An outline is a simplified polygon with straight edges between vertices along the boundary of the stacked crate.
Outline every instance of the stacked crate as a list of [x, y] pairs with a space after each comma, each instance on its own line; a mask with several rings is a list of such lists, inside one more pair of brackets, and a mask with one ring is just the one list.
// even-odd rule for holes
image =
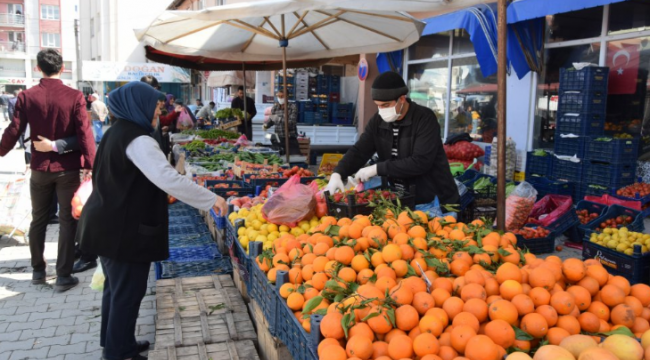
[[587, 154], [586, 150], [591, 137], [603, 135], [606, 115], [607, 91], [609, 68], [605, 67], [587, 67], [580, 70], [569, 68], [562, 68], [560, 74], [558, 114], [556, 120], [556, 127], [554, 151], [556, 155], [573, 156], [577, 157], [577, 161], [563, 160], [555, 158], [552, 164], [552, 179], [573, 183], [574, 189], [574, 201], [584, 198], [586, 174], [590, 165], [586, 158]]
[[353, 121], [354, 115], [354, 104], [350, 103], [331, 103], [332, 111], [331, 115], [332, 123], [342, 125], [351, 125]]
[[[295, 80], [296, 80], [295, 76], [291, 74], [287, 74], [287, 101], [296, 101], [296, 93]], [[275, 78], [275, 84], [274, 93], [283, 92], [284, 90], [284, 77], [278, 73]]]
[[260, 360], [255, 348], [257, 337], [245, 303], [229, 275], [211, 275], [207, 276], [179, 279], [159, 280], [156, 285], [156, 305], [157, 313], [155, 329], [155, 349], [149, 352], [149, 358], [157, 360], [225, 358], [236, 359], [240, 358]]
[[295, 97], [295, 101], [305, 101], [309, 100], [309, 75], [307, 71], [301, 70], [296, 73], [294, 77]]

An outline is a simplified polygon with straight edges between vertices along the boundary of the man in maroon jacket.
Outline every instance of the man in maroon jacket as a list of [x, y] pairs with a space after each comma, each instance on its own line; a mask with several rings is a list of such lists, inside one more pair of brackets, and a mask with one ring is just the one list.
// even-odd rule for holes
[[40, 84], [19, 94], [12, 121], [0, 140], [0, 156], [4, 156], [13, 149], [20, 135], [30, 125], [32, 139], [36, 139], [40, 136], [50, 139], [60, 139], [76, 136], [81, 150], [61, 154], [57, 152], [32, 152], [30, 189], [32, 205], [32, 220], [29, 233], [29, 241], [33, 271], [32, 284], [44, 284], [46, 279], [46, 265], [44, 254], [46, 228], [49, 220], [51, 203], [54, 193], [58, 196], [60, 228], [56, 269], [57, 275], [55, 290], [60, 293], [78, 285], [78, 279], [71, 275], [74, 262], [76, 223], [72, 216], [71, 200], [80, 183], [80, 170], [83, 169], [85, 178], [90, 173], [95, 155], [95, 143], [86, 110], [86, 103], [82, 93], [63, 84], [59, 77], [63, 69], [63, 61], [61, 56], [56, 50], [48, 49], [39, 52], [37, 56], [38, 68], [43, 74]]

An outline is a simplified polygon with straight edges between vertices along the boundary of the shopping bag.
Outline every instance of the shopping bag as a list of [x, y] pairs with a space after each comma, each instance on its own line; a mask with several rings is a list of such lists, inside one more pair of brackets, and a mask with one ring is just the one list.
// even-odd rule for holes
[[285, 225], [291, 227], [295, 227], [298, 222], [311, 217], [314, 213], [316, 205], [315, 195], [318, 187], [301, 184], [299, 175], [294, 175], [276, 191], [269, 198], [262, 208], [262, 216], [269, 222], [278, 225]]
[[536, 203], [530, 213], [528, 222], [546, 227], [556, 222], [572, 210], [572, 199], [570, 196], [560, 195], [546, 195]]
[[194, 126], [194, 124], [190, 115], [187, 110], [187, 109], [183, 108], [180, 113], [177, 122], [177, 128], [180, 130], [192, 129]]
[[510, 231], [522, 228], [526, 223], [536, 200], [537, 192], [535, 188], [530, 184], [524, 181], [518, 185], [512, 193], [506, 198], [506, 213], [505, 226], [506, 230]]
[[13, 180], [6, 177], [0, 181], [0, 235], [9, 234], [13, 235], [24, 236], [28, 231], [31, 220], [31, 203], [30, 188], [29, 184], [30, 180], [30, 171], [24, 176], [20, 176]]
[[80, 218], [83, 207], [87, 201], [93, 189], [92, 180], [88, 179], [83, 181], [74, 195], [71, 203], [72, 205], [72, 216], [77, 220]]
[[104, 286], [105, 278], [101, 264], [98, 265], [100, 266], [97, 266], [92, 278], [90, 285], [89, 285], [91, 289], [98, 291], [103, 291]]

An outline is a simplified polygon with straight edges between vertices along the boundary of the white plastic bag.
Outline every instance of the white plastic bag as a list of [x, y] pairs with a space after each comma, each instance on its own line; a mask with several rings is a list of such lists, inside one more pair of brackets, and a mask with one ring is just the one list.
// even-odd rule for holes
[[103, 291], [105, 279], [101, 263], [100, 265], [99, 263], [93, 275], [90, 285], [89, 285], [91, 289], [98, 291]]

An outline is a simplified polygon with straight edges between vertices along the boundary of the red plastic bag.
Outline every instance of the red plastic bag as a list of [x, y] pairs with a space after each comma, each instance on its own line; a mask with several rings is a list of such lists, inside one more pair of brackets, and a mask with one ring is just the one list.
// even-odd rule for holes
[[72, 216], [77, 220], [80, 218], [83, 207], [87, 201], [92, 192], [93, 188], [92, 184], [92, 180], [88, 179], [83, 181], [75, 193], [71, 202], [72, 208]]
[[316, 205], [315, 195], [317, 190], [317, 184], [312, 187], [313, 182], [309, 185], [300, 184], [300, 176], [294, 175], [273, 194], [267, 201], [262, 208], [262, 214], [267, 221], [274, 224], [295, 227], [298, 222], [311, 217], [314, 213]]
[[620, 205], [631, 209], [638, 210], [642, 210], [642, 206], [640, 201], [629, 200], [625, 200], [621, 199], [605, 194], [600, 197], [594, 196], [585, 196], [584, 200], [609, 206], [614, 205]]
[[[564, 195], [546, 195], [535, 204], [529, 216], [529, 222], [546, 227], [554, 223], [567, 213], [572, 210], [572, 198]], [[547, 215], [544, 218], [543, 215]]]
[[448, 159], [453, 159], [471, 161], [475, 158], [481, 157], [485, 154], [484, 150], [480, 147], [476, 145], [466, 141], [460, 141], [450, 145], [444, 145], [444, 148], [447, 155]]

